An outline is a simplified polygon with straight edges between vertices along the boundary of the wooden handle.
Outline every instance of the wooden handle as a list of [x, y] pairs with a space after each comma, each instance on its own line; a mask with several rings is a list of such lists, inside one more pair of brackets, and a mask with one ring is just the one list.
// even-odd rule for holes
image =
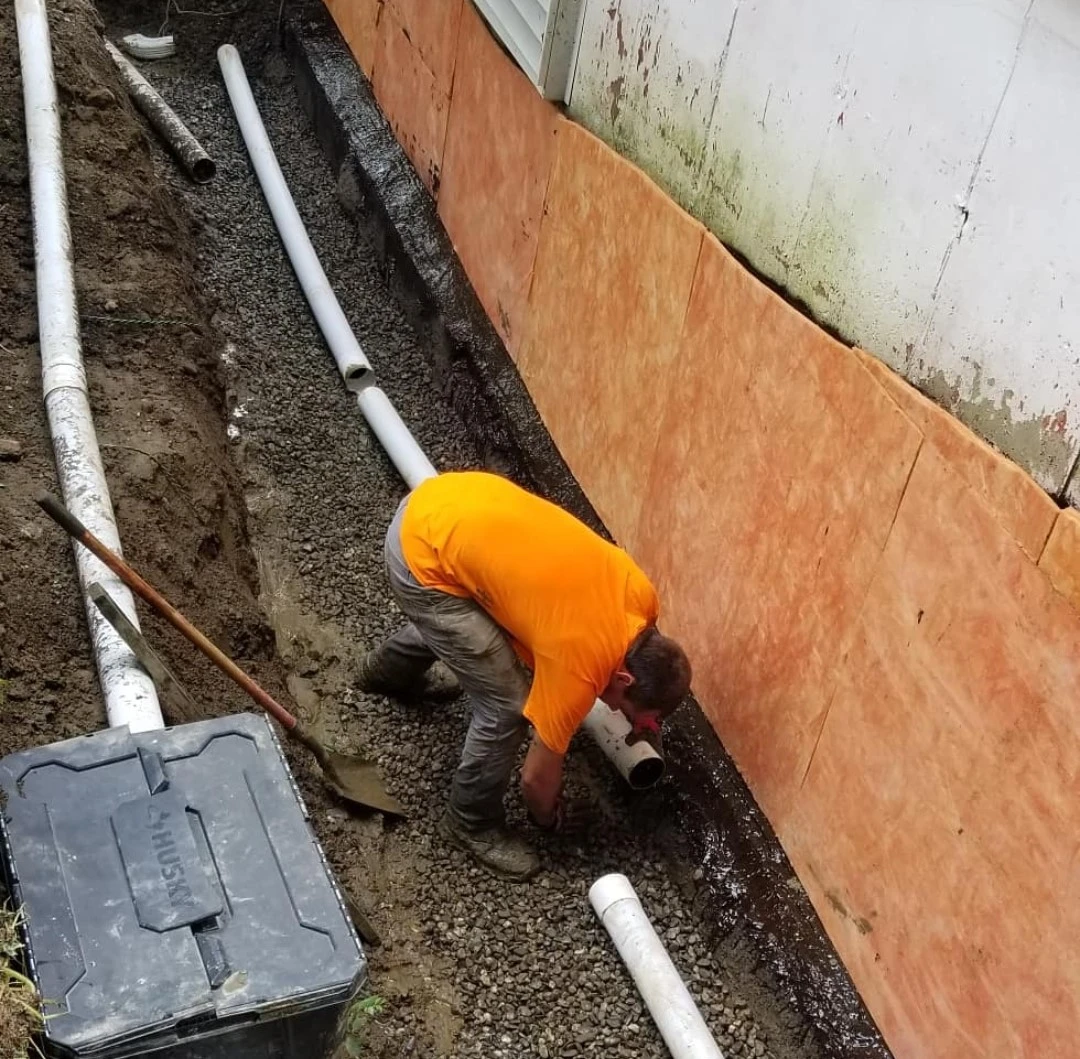
[[72, 513], [67, 510], [57, 498], [44, 491], [39, 491], [36, 496], [36, 501], [50, 517], [70, 535], [77, 540], [92, 536], [84, 525]]
[[286, 729], [291, 730], [297, 726], [297, 719], [273, 698], [116, 554], [95, 536], [53, 496], [44, 491], [37, 494], [36, 501], [51, 518], [119, 577], [125, 585], [171, 624], [219, 668], [239, 685]]

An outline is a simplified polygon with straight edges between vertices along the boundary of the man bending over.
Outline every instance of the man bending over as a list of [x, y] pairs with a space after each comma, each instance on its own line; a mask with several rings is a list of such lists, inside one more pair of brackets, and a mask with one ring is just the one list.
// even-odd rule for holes
[[410, 623], [362, 661], [357, 683], [362, 691], [399, 696], [416, 695], [434, 661], [441, 658], [471, 699], [472, 717], [447, 809], [440, 822], [441, 832], [489, 869], [510, 879], [525, 880], [539, 869], [539, 856], [522, 838], [507, 830], [503, 803], [518, 751], [530, 723], [534, 733], [521, 773], [521, 791], [531, 818], [540, 828], [565, 829], [573, 813], [563, 795], [563, 760], [573, 736], [598, 697], [629, 719], [636, 733], [658, 731], [660, 722], [679, 705], [689, 690], [692, 669], [682, 647], [656, 630], [659, 606], [654, 588], [630, 557], [560, 508], [491, 473], [447, 473], [423, 482], [400, 506], [386, 537], [385, 558], [392, 592]]

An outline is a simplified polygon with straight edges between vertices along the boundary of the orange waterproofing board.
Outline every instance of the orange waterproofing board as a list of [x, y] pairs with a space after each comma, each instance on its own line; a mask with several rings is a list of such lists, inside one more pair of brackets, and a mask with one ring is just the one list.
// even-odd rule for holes
[[1029, 477], [869, 355], [836, 342], [765, 287], [633, 166], [543, 102], [463, 0], [330, 0], [330, 7], [405, 148], [438, 199], [440, 215], [489, 316], [513, 355], [554, 440], [608, 526], [657, 580], [667, 631], [684, 639], [695, 661], [697, 697], [772, 823], [857, 986], [897, 1059], [1074, 1056], [1080, 1034], [1080, 733], [1080, 515], [1059, 510]]

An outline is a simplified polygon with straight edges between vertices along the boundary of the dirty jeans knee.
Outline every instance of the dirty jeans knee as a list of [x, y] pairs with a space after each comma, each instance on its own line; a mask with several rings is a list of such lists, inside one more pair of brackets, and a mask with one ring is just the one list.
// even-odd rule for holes
[[430, 649], [417, 627], [411, 622], [382, 643], [371, 657], [368, 678], [378, 681], [392, 688], [405, 689], [419, 681], [436, 660], [436, 656]]

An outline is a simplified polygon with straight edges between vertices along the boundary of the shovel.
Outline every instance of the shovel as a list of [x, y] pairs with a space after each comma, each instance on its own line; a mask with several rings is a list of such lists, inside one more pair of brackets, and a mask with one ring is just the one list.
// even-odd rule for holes
[[345, 800], [358, 806], [401, 817], [406, 815], [404, 809], [386, 790], [374, 764], [360, 757], [331, 751], [302, 727], [298, 719], [283, 707], [170, 604], [117, 555], [96, 537], [54, 497], [43, 491], [36, 495], [37, 502], [48, 515], [72, 537], [84, 546], [120, 578], [124, 584], [157, 612], [192, 643], [222, 671], [243, 688], [262, 708], [279, 722], [290, 738], [306, 747], [315, 757], [329, 786]]

